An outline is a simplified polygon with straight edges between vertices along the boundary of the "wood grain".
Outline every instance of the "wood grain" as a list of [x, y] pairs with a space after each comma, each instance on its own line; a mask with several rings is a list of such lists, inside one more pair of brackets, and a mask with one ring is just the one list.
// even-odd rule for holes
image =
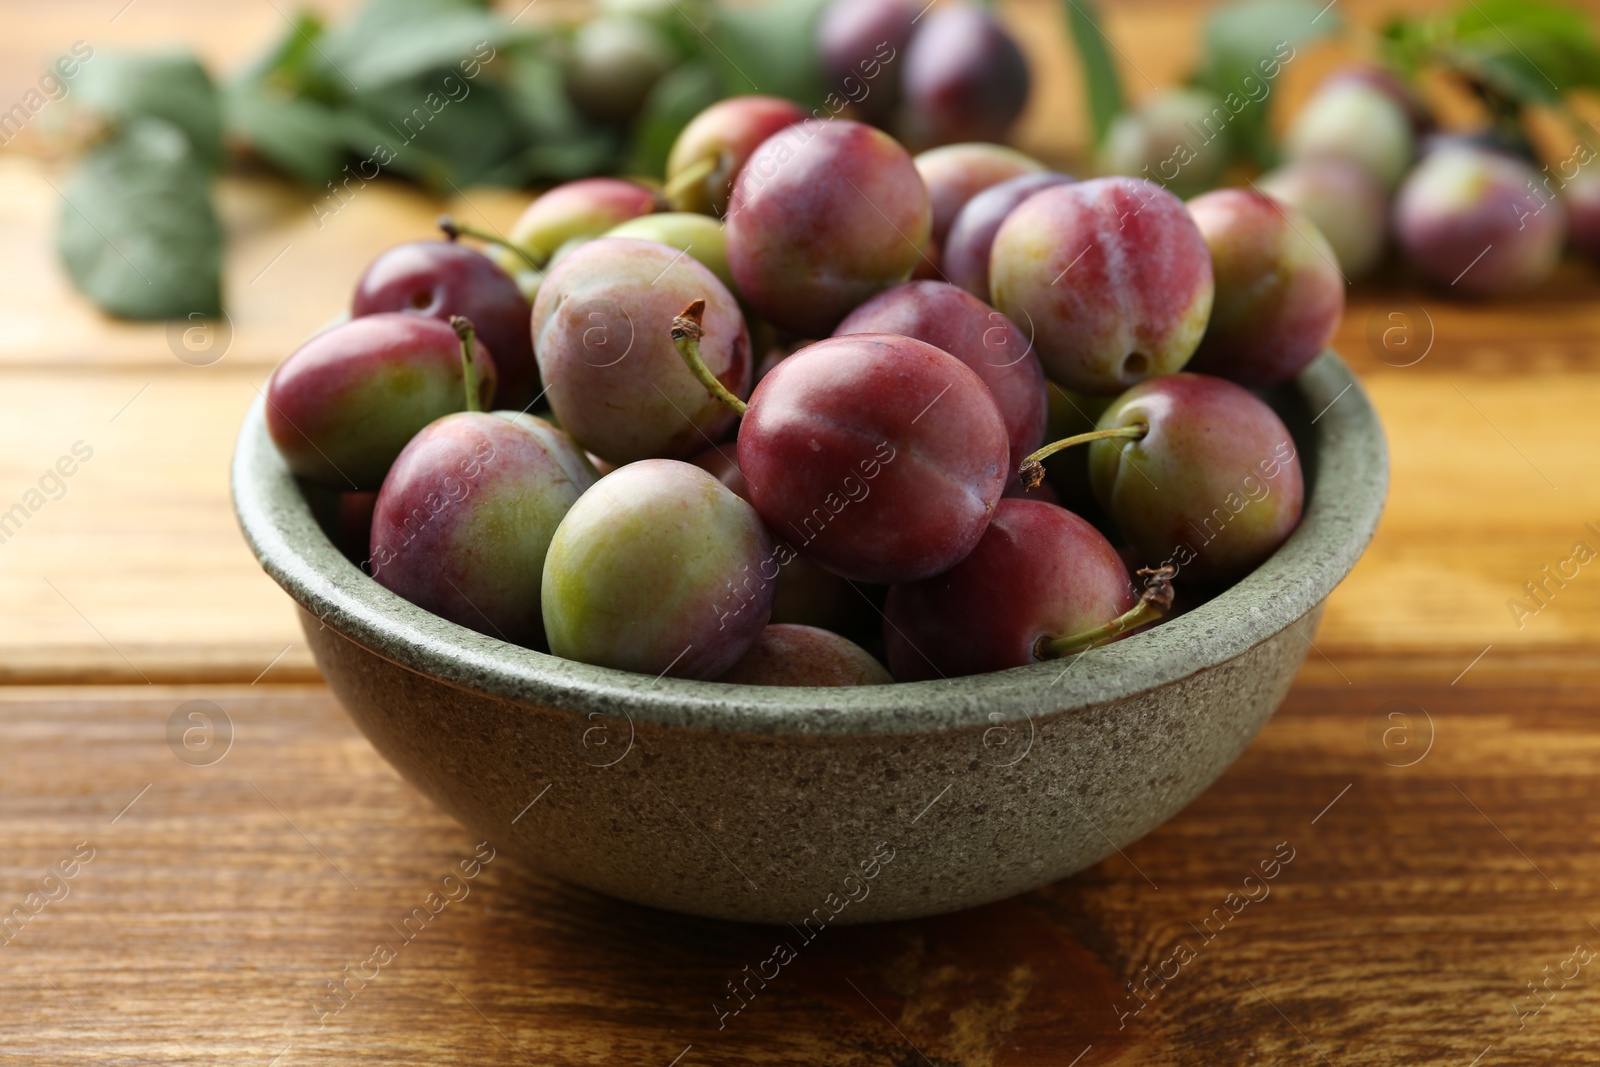
[[[364, 1059], [400, 1064], [700, 1064], [1052, 1065], [1221, 1063], [1466, 1064], [1491, 1045], [1483, 1064], [1570, 1062], [1594, 1045], [1600, 1013], [1600, 962], [1586, 965], [1533, 1017], [1526, 983], [1560, 969], [1579, 944], [1600, 946], [1593, 898], [1600, 885], [1591, 779], [1600, 746], [1592, 727], [1595, 674], [1566, 673], [1529, 686], [1304, 683], [1222, 781], [1170, 824], [1086, 873], [1015, 900], [933, 920], [826, 930], [721, 1030], [711, 1006], [727, 982], [793, 932], [693, 920], [613, 902], [496, 858], [409, 943], [392, 929], [478, 844], [394, 776], [320, 688], [183, 687], [0, 691], [0, 745], [8, 768], [0, 788], [0, 903], [8, 913], [81, 841], [95, 856], [0, 948], [0, 1049], [17, 1062], [124, 1062], [329, 1064]], [[232, 748], [210, 767], [183, 764], [167, 746], [168, 717], [190, 700], [210, 701], [232, 720]], [[383, 941], [397, 957], [325, 1021], [311, 1002]], [[1368, 741], [1372, 718], [1398, 700], [1413, 718], [1406, 744]], [[1141, 1010], [1125, 984], [1164, 971]]]
[[[1222, 1063], [1425, 1064], [1573, 1063], [1596, 1059], [1600, 960], [1574, 969], [1578, 945], [1599, 947], [1595, 699], [1600, 676], [1600, 572], [1588, 566], [1518, 622], [1507, 605], [1582, 538], [1600, 549], [1600, 488], [1593, 478], [1600, 390], [1600, 289], [1594, 268], [1569, 263], [1551, 284], [1516, 302], [1468, 305], [1422, 290], [1402, 272], [1354, 286], [1337, 345], [1360, 373], [1390, 432], [1391, 502], [1371, 550], [1333, 597], [1296, 690], [1239, 763], [1180, 817], [1091, 871], [1015, 900], [932, 921], [829, 930], [721, 1030], [710, 1004], [744, 966], [766, 959], [781, 931], [692, 920], [612, 902], [497, 858], [412, 941], [392, 931], [477, 845], [379, 760], [316, 679], [287, 600], [253, 562], [230, 516], [226, 475], [237, 423], [273, 364], [342, 306], [360, 268], [387, 245], [429, 234], [441, 207], [492, 228], [508, 225], [527, 195], [472, 189], [442, 204], [401, 185], [375, 183], [320, 228], [309, 207], [316, 193], [261, 177], [229, 176], [217, 194], [230, 239], [226, 283], [233, 335], [217, 360], [169, 340], [165, 327], [107, 321], [70, 290], [50, 248], [65, 170], [37, 129], [0, 156], [0, 514], [38, 490], [40, 504], [0, 547], [0, 900], [0, 1062], [119, 1064], [883, 1064], [977, 1067]], [[0, 39], [0, 110], [75, 38], [105, 50], [190, 40], [219, 71], [231, 68], [281, 31], [281, 5], [177, 0], [13, 0]], [[1058, 165], [1079, 166], [1085, 137], [1079, 79], [1057, 31], [1058, 0], [1007, 3], [1040, 79], [1020, 143]], [[1125, 82], [1135, 98], [1184, 75], [1197, 46], [1202, 3], [1102, 3]], [[232, 746], [211, 766], [181, 763], [168, 738], [196, 710], [231, 721]], [[384, 939], [397, 957], [326, 1021], [312, 1002]], [[1293, 102], [1349, 49], [1309, 48], [1274, 89]], [[1294, 852], [1259, 901], [1227, 911], [1281, 844]], [[1393, 8], [1387, 0], [1341, 0], [1335, 13], [1373, 27]], [[94, 453], [57, 484], [40, 480], [79, 441]], [[82, 841], [95, 852], [65, 884], [45, 878]], [[335, 16], [356, 0], [301, 5]], [[1150, 981], [1142, 1009], [1126, 983]]]

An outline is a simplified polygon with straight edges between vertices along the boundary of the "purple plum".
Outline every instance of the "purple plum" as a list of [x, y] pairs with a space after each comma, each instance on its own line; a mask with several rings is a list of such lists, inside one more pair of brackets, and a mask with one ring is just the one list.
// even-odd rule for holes
[[540, 593], [545, 558], [556, 529], [570, 507], [598, 478], [570, 436], [539, 418], [515, 412], [462, 412], [436, 420], [415, 436], [395, 462], [378, 495], [371, 528], [370, 560], [373, 577], [382, 585], [415, 604], [465, 627], [535, 649], [544, 645]]

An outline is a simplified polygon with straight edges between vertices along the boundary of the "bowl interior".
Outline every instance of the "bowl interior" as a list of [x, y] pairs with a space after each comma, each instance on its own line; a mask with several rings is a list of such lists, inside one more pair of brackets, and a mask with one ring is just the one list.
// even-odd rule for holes
[[1368, 398], [1348, 368], [1331, 350], [1269, 398], [1294, 435], [1306, 476], [1306, 506], [1300, 526], [1278, 552], [1234, 586], [1157, 628], [1069, 659], [984, 675], [874, 687], [785, 689], [650, 677], [564, 660], [471, 631], [416, 607], [371, 580], [330, 542], [265, 430], [263, 398], [254, 404], [241, 430], [232, 473], [235, 507], [245, 535], [265, 570], [322, 623], [399, 665], [459, 686], [527, 703], [630, 716], [636, 721], [718, 730], [780, 734], [908, 733], [994, 724], [1131, 697], [1229, 660], [1287, 628], [1313, 609], [1353, 567], [1375, 530], [1387, 489], [1387, 451], [1381, 426]]

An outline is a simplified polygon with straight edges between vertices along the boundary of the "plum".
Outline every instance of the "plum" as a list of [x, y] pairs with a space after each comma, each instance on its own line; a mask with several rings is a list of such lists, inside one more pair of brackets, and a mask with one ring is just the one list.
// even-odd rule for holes
[[806, 112], [793, 102], [772, 96], [748, 95], [728, 98], [708, 107], [687, 124], [673, 143], [666, 166], [667, 198], [676, 210], [721, 216], [726, 212], [736, 178], [756, 148], [776, 133], [807, 118]]
[[1059, 186], [1036, 193], [1012, 211], [996, 234], [990, 259], [992, 304], [1032, 337], [1048, 377], [1067, 388], [1093, 394], [1114, 394], [1143, 379], [1180, 370], [1198, 345], [1212, 309], [1214, 292], [1211, 259], [1206, 242], [1181, 200], [1142, 178], [1113, 177]]
[[1306, 216], [1255, 190], [1228, 188], [1205, 193], [1189, 202], [1189, 210], [1210, 248], [1216, 295], [1207, 329], [1188, 367], [1196, 372], [1214, 374], [1253, 388], [1267, 388], [1290, 380], [1322, 352], [1332, 338], [1343, 312], [1345, 283], [1328, 242]]
[[567, 659], [651, 675], [711, 679], [725, 674], [753, 645], [768, 622], [775, 590], [774, 545], [755, 510], [704, 469], [676, 460], [652, 459], [631, 463], [602, 478], [576, 501], [555, 531], [544, 565], [541, 600], [544, 625], [552, 653]]
[[677, 58], [671, 41], [655, 25], [644, 19], [614, 15], [588, 19], [579, 26], [573, 38], [571, 59], [565, 84], [568, 96], [583, 114], [603, 122], [621, 123], [638, 113], [654, 85], [674, 66]]
[[1125, 631], [1159, 616], [1155, 608], [1128, 618], [1142, 605], [1117, 550], [1092, 525], [1061, 507], [1034, 500], [1004, 499], [975, 550], [947, 572], [891, 589], [886, 609], [885, 642], [894, 679], [907, 682], [1004, 670], [1060, 657], [1117, 635], [1117, 619]]
[[1156, 94], [1137, 109], [1119, 114], [1109, 127], [1100, 157], [1101, 168], [1108, 174], [1141, 177], [1168, 188], [1178, 195], [1187, 195], [1213, 186], [1221, 177], [1230, 156], [1228, 128], [1233, 117], [1216, 95], [1201, 89], [1173, 89]]
[[[468, 408], [462, 342], [451, 325], [430, 317], [405, 313], [376, 313], [351, 320], [312, 337], [275, 369], [265, 390], [267, 430], [292, 472], [308, 481], [340, 489], [369, 490], [380, 486], [392, 463], [416, 433], [439, 417]], [[474, 340], [472, 369], [478, 388], [478, 406], [486, 405], [495, 393], [496, 372], [487, 348]]]
[[454, 242], [422, 241], [403, 244], [386, 251], [370, 264], [356, 285], [350, 315], [359, 317], [381, 312], [407, 312], [429, 316], [446, 323], [456, 315], [468, 317], [494, 361], [498, 378], [494, 406], [519, 410], [539, 393], [538, 369], [534, 361], [530, 328], [531, 306], [510, 276], [482, 253]]
[[1387, 69], [1370, 66], [1354, 66], [1335, 71], [1320, 83], [1316, 91], [1347, 83], [1363, 84], [1381, 92], [1394, 102], [1408, 120], [1414, 136], [1418, 142], [1433, 131], [1435, 123], [1427, 104], [1403, 79]]
[[1007, 216], [1021, 203], [1043, 189], [1072, 182], [1069, 176], [1053, 172], [1037, 172], [1021, 175], [990, 187], [976, 194], [960, 209], [941, 247], [941, 266], [945, 279], [984, 301], [990, 297], [989, 268], [994, 237]]
[[[778, 538], [776, 558], [779, 568], [771, 618], [774, 623], [800, 624], [828, 629], [845, 629], [860, 615], [861, 599], [844, 579], [794, 552]], [[738, 466], [735, 446], [730, 444], [709, 448], [689, 461], [707, 471], [743, 499], [750, 500], [748, 485]]]
[[987, 386], [1006, 424], [1011, 470], [1042, 443], [1047, 415], [1046, 379], [1029, 339], [1006, 317], [967, 292], [940, 281], [914, 281], [883, 292], [849, 314], [834, 334], [895, 334], [918, 339], [956, 357], [977, 374]]
[[1571, 242], [1576, 249], [1593, 260], [1600, 261], [1600, 175], [1592, 171], [1579, 173], [1562, 188], [1564, 202], [1570, 225]]
[[944, 3], [927, 12], [905, 50], [902, 89], [904, 96], [896, 127], [902, 141], [918, 149], [961, 142], [996, 142], [1004, 139], [1025, 108], [1032, 85], [1028, 63], [1017, 42], [990, 11], [970, 3]]
[[1452, 144], [1432, 152], [1409, 174], [1395, 201], [1394, 218], [1397, 241], [1408, 262], [1433, 283], [1468, 296], [1492, 296], [1526, 289], [1548, 278], [1559, 258], [1567, 230], [1566, 212], [1557, 198], [1540, 195], [1539, 174], [1521, 160], [1495, 152]]
[[838, 634], [811, 626], [784, 624], [774, 624], [766, 627], [743, 657], [718, 680], [727, 683], [744, 685], [831, 687], [888, 684], [894, 680], [886, 669], [864, 649]]
[[923, 8], [910, 0], [833, 0], [823, 10], [818, 22], [817, 44], [827, 85], [836, 95], [851, 102], [857, 115], [880, 126], [892, 117], [901, 98], [900, 78], [903, 57]]
[[1286, 155], [1292, 162], [1341, 158], [1365, 168], [1386, 190], [1394, 188], [1412, 162], [1416, 148], [1411, 118], [1387, 91], [1364, 81], [1348, 79], [1332, 82], [1314, 94], [1290, 124], [1285, 141]]
[[724, 227], [714, 219], [702, 214], [686, 212], [663, 212], [630, 219], [604, 234], [610, 237], [624, 237], [657, 242], [684, 252], [711, 270], [730, 291], [736, 290], [728, 260]]
[[1095, 441], [1089, 445], [1089, 470], [1096, 497], [1148, 567], [1175, 567], [1179, 577], [1209, 587], [1228, 584], [1257, 567], [1285, 541], [1299, 522], [1303, 504], [1303, 477], [1294, 440], [1275, 412], [1252, 392], [1230, 382], [1201, 374], [1183, 373], [1144, 381], [1117, 398], [1099, 419], [1099, 430], [1121, 430], [1131, 436]]
[[1343, 275], [1353, 280], [1369, 272], [1381, 258], [1386, 240], [1389, 204], [1383, 187], [1361, 166], [1341, 160], [1328, 159], [1289, 164], [1257, 179], [1255, 187], [1308, 217], [1331, 245]]
[[937, 250], [942, 249], [957, 215], [970, 199], [987, 188], [1022, 175], [1045, 170], [1044, 164], [1016, 150], [1003, 145], [984, 143], [964, 143], [943, 146], [922, 152], [915, 157], [914, 163], [927, 189], [932, 211], [930, 256], [937, 260]]
[[[960, 360], [924, 342], [895, 335], [866, 334], [832, 338], [812, 344], [779, 363], [752, 393], [738, 436], [738, 459], [752, 502], [763, 519], [800, 554], [849, 579], [882, 584], [916, 580], [949, 568], [979, 540], [1008, 479], [1008, 446], [1004, 421], [984, 381]], [[691, 308], [678, 329], [679, 350], [691, 364], [695, 361]]]
[[510, 230], [509, 238], [516, 252], [503, 252], [499, 262], [508, 269], [520, 269], [532, 264], [539, 267], [547, 266], [561, 247], [571, 241], [593, 238], [630, 219], [655, 212], [663, 206], [657, 192], [635, 182], [605, 177], [583, 179], [558, 185], [537, 198], [523, 211]]
[[672, 319], [692, 300], [706, 301], [703, 356], [718, 380], [735, 394], [744, 395], [750, 388], [753, 368], [749, 338], [738, 303], [710, 270], [689, 256], [660, 243], [606, 236], [583, 245], [566, 255], [552, 270], [540, 290], [533, 314], [536, 355], [555, 419], [588, 451], [619, 465], [650, 457], [686, 458], [720, 437], [733, 423], [733, 415], [703, 389], [677, 356], [671, 337]]
[[556, 529], [570, 507], [598, 477], [570, 436], [541, 419], [517, 412], [462, 412], [436, 420], [416, 435], [396, 459], [378, 495], [371, 525], [370, 560], [373, 577], [382, 585], [415, 604], [465, 627], [535, 649], [544, 644], [540, 592], [545, 558]]
[[810, 121], [785, 128], [760, 145], [737, 177], [726, 223], [728, 258], [741, 295], [757, 313], [784, 329], [805, 337], [825, 336], [852, 309], [877, 292], [908, 279], [929, 239], [930, 209], [927, 191], [909, 155], [887, 134], [855, 121]]

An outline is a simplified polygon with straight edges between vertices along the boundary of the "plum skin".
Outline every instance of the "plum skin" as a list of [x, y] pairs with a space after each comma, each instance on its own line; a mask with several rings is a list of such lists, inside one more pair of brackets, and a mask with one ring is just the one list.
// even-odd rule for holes
[[649, 20], [623, 16], [600, 16], [587, 21], [577, 30], [572, 43], [572, 61], [566, 85], [568, 95], [584, 115], [605, 122], [623, 122], [638, 113], [655, 84], [672, 68], [677, 58], [672, 42]]
[[595, 472], [568, 435], [538, 418], [514, 412], [461, 412], [435, 421], [415, 436], [395, 462], [378, 495], [371, 528], [371, 574], [380, 584], [426, 610], [479, 632], [528, 647], [541, 648], [544, 639], [540, 595], [544, 561], [557, 526], [578, 497], [598, 479]]
[[[775, 556], [778, 570], [771, 620], [773, 624], [790, 624], [827, 629], [845, 629], [859, 614], [862, 603], [859, 596], [844, 579], [796, 553], [779, 539]], [[742, 499], [750, 501], [748, 484], [738, 466], [735, 446], [730, 443], [712, 447], [691, 458], [690, 462], [711, 474]]]
[[706, 178], [679, 191], [674, 198], [674, 207], [680, 211], [722, 216], [727, 210], [734, 182], [753, 152], [772, 135], [807, 118], [807, 113], [795, 103], [773, 96], [749, 95], [726, 99], [704, 109], [682, 129], [670, 150], [665, 175], [669, 184], [680, 174], [708, 158], [717, 159], [717, 165]]
[[758, 147], [737, 178], [726, 221], [728, 259], [740, 293], [756, 312], [783, 328], [804, 337], [825, 336], [854, 307], [881, 290], [908, 279], [927, 245], [931, 218], [928, 194], [910, 157], [890, 136], [863, 124], [847, 120], [809, 121], [785, 128]]
[[838, 634], [812, 626], [785, 624], [773, 624], [766, 627], [743, 657], [718, 680], [724, 683], [769, 686], [833, 687], [887, 684], [894, 680], [886, 669], [864, 649]]
[[[404, 313], [377, 313], [357, 318], [312, 337], [275, 369], [266, 387], [266, 429], [292, 472], [310, 482], [342, 489], [366, 490], [377, 488], [397, 456], [416, 433], [437, 418], [467, 408], [460, 339], [448, 324], [426, 316]], [[479, 404], [486, 406], [496, 387], [495, 367], [486, 347], [474, 341], [473, 359], [480, 386]]]
[[740, 305], [709, 269], [680, 251], [655, 242], [607, 236], [582, 245], [563, 257], [542, 284], [533, 312], [536, 354], [554, 418], [587, 450], [617, 465], [651, 457], [684, 458], [720, 438], [733, 423], [735, 415], [702, 387], [682, 361], [671, 341], [672, 320], [697, 298], [706, 300], [701, 357], [729, 390], [741, 396], [748, 392], [753, 372], [749, 339]]
[[1040, 638], [1069, 636], [1103, 626], [1135, 607], [1138, 598], [1118, 551], [1093, 526], [1068, 510], [1038, 500], [1002, 499], [984, 536], [969, 555], [946, 573], [891, 589], [886, 608], [885, 638], [891, 671], [897, 681], [906, 682], [1003, 670], [1040, 662], [1035, 652]]
[[1494, 151], [1449, 144], [1430, 153], [1407, 177], [1395, 199], [1393, 215], [1397, 240], [1408, 262], [1434, 284], [1468, 296], [1485, 297], [1526, 289], [1549, 277], [1559, 258], [1567, 230], [1566, 212], [1558, 199], [1542, 199], [1531, 190], [1538, 188], [1539, 175], [1524, 162]]
[[[1118, 114], [1109, 128], [1101, 154], [1102, 166], [1107, 173], [1144, 177], [1181, 195], [1202, 191], [1216, 182], [1227, 165], [1230, 136], [1226, 122], [1232, 119], [1222, 100], [1208, 90], [1179, 89], [1160, 92], [1135, 110]], [[1208, 120], [1217, 121], [1219, 111], [1222, 117], [1220, 128], [1214, 130]]]
[[921, 9], [909, 0], [834, 0], [825, 7], [817, 23], [817, 45], [829, 90], [850, 101], [858, 115], [878, 125], [892, 117], [902, 95], [900, 69], [892, 64], [901, 59], [914, 33]]
[[1328, 159], [1290, 164], [1256, 180], [1257, 188], [1308, 217], [1332, 246], [1342, 273], [1352, 280], [1367, 273], [1376, 265], [1384, 250], [1388, 224], [1388, 201], [1383, 187], [1360, 166], [1340, 160]]
[[780, 362], [753, 392], [738, 438], [738, 461], [757, 512], [796, 552], [849, 579], [884, 584], [916, 580], [949, 568], [976, 545], [1008, 480], [1008, 445], [1004, 421], [983, 379], [953, 356], [912, 338], [864, 333], [818, 341]]
[[1170, 193], [1142, 179], [1114, 177], [1043, 189], [1013, 209], [994, 238], [990, 266], [992, 304], [1025, 331], [1031, 331], [1047, 376], [1064, 387], [1091, 394], [1114, 394], [1141, 380], [1181, 369], [1199, 344], [1212, 310], [1214, 291], [1211, 257], [1205, 240], [1182, 202]]
[[932, 209], [931, 235], [933, 250], [941, 249], [957, 216], [968, 201], [984, 190], [1010, 179], [1045, 170], [1043, 164], [1016, 150], [1003, 145], [983, 143], [959, 143], [927, 150], [915, 156], [914, 163], [927, 188]]
[[986, 302], [990, 295], [989, 266], [994, 237], [1007, 216], [1021, 203], [1043, 189], [1072, 182], [1073, 178], [1054, 172], [1038, 172], [1021, 175], [985, 189], [971, 198], [957, 214], [941, 247], [941, 266], [947, 280]]
[[447, 323], [454, 314], [467, 317], [495, 362], [499, 382], [493, 401], [495, 407], [518, 409], [529, 403], [540, 390], [530, 331], [531, 306], [511, 276], [485, 255], [454, 242], [428, 241], [398, 245], [377, 257], [358, 280], [350, 311], [353, 318], [380, 312], [407, 312], [425, 315]]
[[1267, 388], [1291, 380], [1325, 349], [1336, 331], [1344, 310], [1345, 280], [1338, 269], [1332, 247], [1308, 218], [1259, 191], [1233, 188], [1212, 191], [1191, 200], [1188, 207], [1212, 254], [1215, 296], [1208, 327], [1188, 367], [1196, 372], [1218, 375], [1252, 388]]
[[973, 4], [943, 4], [931, 10], [906, 47], [902, 103], [897, 127], [906, 143], [922, 147], [963, 142], [995, 142], [1003, 140], [1028, 103], [1032, 79], [1026, 59], [1014, 39], [990, 12]]
[[1339, 79], [1319, 89], [1295, 117], [1285, 137], [1286, 155], [1293, 162], [1332, 158], [1350, 161], [1365, 168], [1386, 190], [1395, 188], [1415, 155], [1415, 136], [1411, 117], [1389, 92], [1371, 83], [1353, 79]]
[[[624, 221], [657, 211], [661, 205], [656, 192], [637, 183], [621, 179], [601, 177], [576, 180], [556, 186], [535, 199], [514, 223], [509, 234], [510, 243], [541, 265], [547, 264], [561, 246], [572, 240], [597, 237]], [[528, 264], [518, 256], [515, 269], [525, 268]], [[512, 269], [507, 259], [500, 264]]]
[[588, 663], [646, 674], [711, 680], [725, 673], [746, 653], [768, 622], [774, 594], [774, 543], [754, 509], [706, 471], [682, 461], [653, 459], [630, 464], [601, 479], [573, 505], [557, 529], [545, 561], [541, 599], [544, 624], [552, 655]]
[[1567, 181], [1562, 189], [1564, 205], [1569, 218], [1571, 243], [1577, 250], [1591, 259], [1600, 261], [1600, 176], [1591, 171], [1579, 174]]
[[1146, 566], [1174, 565], [1179, 589], [1186, 581], [1209, 587], [1224, 586], [1251, 571], [1277, 550], [1298, 524], [1303, 509], [1304, 483], [1294, 439], [1276, 413], [1263, 401], [1239, 385], [1207, 375], [1183, 373], [1142, 382], [1111, 403], [1097, 423], [1100, 429], [1144, 424], [1149, 430], [1141, 440], [1106, 439], [1089, 444], [1089, 475], [1098, 500]]
[[1014, 472], [1024, 457], [1042, 445], [1049, 410], [1045, 375], [1030, 341], [1009, 319], [970, 294], [950, 284], [927, 280], [910, 282], [881, 293], [852, 312], [835, 331], [835, 336], [864, 333], [901, 335], [923, 341], [958, 358], [984, 380], [1005, 422], [1009, 445], [1008, 467]]
[[736, 287], [727, 258], [725, 233], [720, 223], [705, 215], [686, 212], [662, 212], [629, 220], [608, 231], [605, 236], [654, 241], [684, 252], [709, 269], [737, 297]]

